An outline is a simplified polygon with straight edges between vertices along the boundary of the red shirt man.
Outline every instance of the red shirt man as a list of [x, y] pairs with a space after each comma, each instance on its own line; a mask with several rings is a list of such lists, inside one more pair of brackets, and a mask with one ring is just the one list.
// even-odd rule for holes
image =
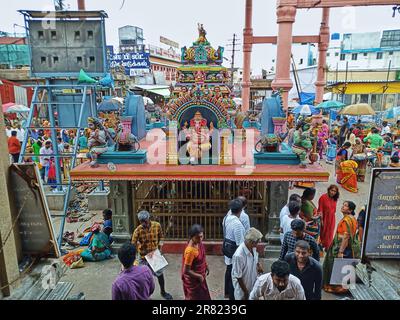
[[11, 133], [11, 137], [8, 138], [8, 149], [13, 158], [13, 162], [18, 162], [19, 154], [20, 156], [21, 146], [19, 139], [18, 141], [17, 135], [17, 131], [12, 131]]

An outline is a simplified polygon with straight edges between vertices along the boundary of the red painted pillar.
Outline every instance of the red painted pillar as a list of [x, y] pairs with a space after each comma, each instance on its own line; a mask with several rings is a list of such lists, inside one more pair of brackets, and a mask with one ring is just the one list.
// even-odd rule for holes
[[85, 0], [77, 0], [78, 8], [79, 11], [84, 11], [86, 10], [85, 5]]
[[292, 33], [293, 23], [295, 22], [296, 10], [297, 10], [295, 4], [281, 6], [278, 2], [277, 15], [277, 22], [279, 26], [277, 45], [276, 68], [276, 73], [275, 78], [272, 83], [272, 88], [275, 90], [282, 90], [283, 109], [287, 110], [288, 104], [288, 91], [293, 87], [293, 83], [290, 77], [291, 46], [292, 44]]
[[329, 45], [329, 37], [330, 33], [329, 26], [329, 8], [323, 8], [322, 16], [322, 20], [320, 28], [320, 41], [318, 47], [319, 53], [317, 75], [317, 80], [315, 83], [316, 89], [316, 93], [315, 102], [320, 104], [323, 100], [324, 90], [326, 83], [325, 79], [326, 65], [326, 56]]
[[242, 94], [242, 111], [245, 112], [249, 109], [250, 99], [250, 84], [251, 86], [250, 77], [251, 62], [252, 42], [253, 33], [252, 24], [252, 0], [246, 0], [245, 15], [245, 27], [243, 31], [243, 40], [244, 38], [243, 47], [243, 71]]

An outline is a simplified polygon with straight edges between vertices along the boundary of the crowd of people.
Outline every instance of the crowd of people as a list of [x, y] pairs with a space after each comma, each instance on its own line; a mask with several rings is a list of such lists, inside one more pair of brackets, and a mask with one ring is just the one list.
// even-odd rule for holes
[[[49, 129], [29, 129], [25, 155], [22, 161], [26, 163], [33, 162], [37, 162], [42, 180], [50, 184], [55, 182], [55, 157], [55, 149], [56, 147], [59, 155], [72, 154], [77, 141], [79, 152], [87, 152], [88, 132], [82, 132], [76, 142], [76, 130], [54, 129], [56, 136], [56, 146], [53, 146], [52, 134], [53, 130], [51, 130], [48, 121], [43, 120], [41, 126], [44, 128], [48, 127]], [[8, 149], [10, 156], [10, 162], [15, 163], [19, 162], [22, 147], [25, 136], [25, 131], [19, 122], [15, 122], [12, 126], [9, 123], [6, 127], [6, 134], [8, 138]], [[70, 164], [70, 158], [66, 157], [59, 157], [61, 171], [64, 175], [64, 178], [67, 178]]]
[[[319, 199], [317, 207], [314, 203], [315, 189], [305, 189], [303, 195], [292, 194], [287, 205], [283, 207], [280, 213], [281, 231], [281, 250], [279, 259], [272, 264], [270, 272], [264, 272], [263, 265], [260, 260], [257, 248], [263, 237], [262, 233], [251, 225], [246, 209], [247, 201], [245, 197], [239, 197], [229, 202], [229, 210], [223, 220], [222, 225], [224, 237], [222, 248], [226, 267], [224, 280], [225, 298], [232, 300], [320, 300], [322, 290], [334, 293], [343, 293], [348, 291], [341, 286], [329, 284], [335, 258], [360, 258], [360, 246], [365, 220], [365, 207], [360, 212], [356, 220], [355, 215], [356, 205], [351, 201], [344, 201], [341, 208], [342, 217], [336, 228], [336, 211], [339, 198], [339, 188], [333, 184]], [[158, 281], [162, 297], [169, 300], [174, 298], [166, 291], [163, 270], [154, 273], [145, 257], [158, 249], [162, 250], [163, 233], [160, 223], [151, 220], [150, 215], [147, 211], [140, 211], [138, 215], [139, 224], [133, 233], [131, 242], [123, 244], [117, 253], [121, 264], [121, 271], [112, 286], [112, 298], [116, 300], [150, 299], [155, 290], [154, 275]], [[182, 266], [180, 274], [185, 300], [211, 300], [207, 281], [210, 271], [203, 242], [204, 232], [202, 225], [194, 224], [189, 231], [189, 238], [182, 255]], [[321, 266], [320, 259], [325, 253], [325, 259]]]
[[335, 165], [336, 179], [337, 183], [347, 190], [354, 193], [358, 193], [358, 182], [364, 182], [368, 162], [375, 167], [399, 167], [400, 145], [400, 119], [390, 127], [387, 121], [383, 121], [381, 126], [368, 128], [359, 120], [354, 124], [350, 125], [348, 118], [338, 115], [330, 128], [324, 119], [321, 129], [318, 134], [318, 142], [317, 147], [320, 159], [326, 158], [326, 163], [332, 164], [335, 160]]

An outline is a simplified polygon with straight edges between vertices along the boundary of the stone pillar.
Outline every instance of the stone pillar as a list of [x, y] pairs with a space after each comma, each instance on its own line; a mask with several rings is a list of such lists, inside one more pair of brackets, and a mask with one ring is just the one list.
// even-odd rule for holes
[[250, 78], [251, 63], [252, 41], [253, 34], [252, 23], [252, 0], [246, 0], [245, 17], [245, 27], [243, 30], [243, 71], [242, 94], [242, 111], [244, 112], [248, 111], [250, 102], [250, 87], [251, 83]]
[[329, 45], [329, 37], [330, 33], [329, 26], [329, 8], [323, 8], [322, 16], [322, 20], [320, 28], [320, 41], [318, 45], [319, 54], [318, 63], [317, 76], [317, 80], [315, 83], [316, 89], [316, 93], [315, 102], [319, 104], [319, 103], [323, 102], [324, 88], [326, 84], [325, 78], [326, 68], [326, 56]]
[[275, 90], [282, 90], [283, 109], [286, 111], [288, 107], [288, 92], [293, 87], [293, 83], [290, 77], [292, 34], [293, 23], [295, 22], [296, 10], [296, 1], [294, 1], [292, 5], [286, 5], [277, 8], [277, 23], [279, 24], [279, 28], [277, 42], [276, 72], [276, 76], [272, 83], [272, 88]]
[[177, 122], [175, 121], [170, 121], [169, 126], [167, 129], [166, 133], [167, 153], [166, 164], [169, 165], [178, 165], [178, 137]]
[[134, 225], [133, 224], [133, 208], [131, 183], [128, 181], [110, 181], [110, 194], [111, 208], [113, 212], [112, 220], [113, 226], [113, 231], [112, 236], [114, 241], [112, 245], [113, 250], [118, 250], [121, 246], [124, 243], [131, 240]]
[[[19, 283], [15, 280], [19, 278], [19, 273], [17, 251], [17, 246], [15, 240], [15, 234], [17, 231], [13, 229], [13, 222], [8, 193], [7, 184], [9, 165], [9, 156], [5, 131], [4, 118], [2, 110], [0, 110], [0, 189], [0, 201], [1, 205], [0, 216], [0, 248], [3, 247], [1, 252], [0, 253], [0, 287], [6, 286], [3, 290], [0, 291], [0, 296], [8, 296], [12, 293], [12, 289]], [[0, 96], [0, 107], [2, 104]], [[6, 244], [2, 245], [6, 240]], [[8, 287], [7, 286], [8, 284], [12, 284]]]
[[281, 246], [279, 228], [280, 230], [280, 221], [279, 217], [281, 209], [286, 205], [288, 200], [289, 182], [280, 181], [276, 182], [269, 182], [268, 185], [268, 219], [268, 232], [265, 237], [267, 241], [267, 245], [265, 249], [265, 258], [278, 258], [280, 253]]
[[233, 160], [232, 155], [232, 148], [230, 148], [230, 146], [229, 141], [232, 136], [231, 130], [227, 129], [223, 129], [222, 128], [220, 138], [221, 136], [221, 140], [220, 161], [220, 165], [231, 165]]

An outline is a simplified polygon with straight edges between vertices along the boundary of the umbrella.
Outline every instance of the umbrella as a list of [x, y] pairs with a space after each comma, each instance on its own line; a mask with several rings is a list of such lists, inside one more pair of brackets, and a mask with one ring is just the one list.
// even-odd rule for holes
[[31, 110], [27, 107], [23, 105], [13, 105], [8, 108], [6, 112], [9, 113], [25, 113], [30, 111]]
[[314, 106], [308, 105], [300, 105], [296, 107], [291, 111], [291, 112], [295, 114], [306, 115], [319, 114], [319, 110], [317, 110]]
[[233, 102], [234, 101], [236, 105], [242, 105], [242, 98], [233, 98]]
[[120, 103], [120, 104], [124, 104], [124, 98], [118, 97], [113, 97], [112, 100], [114, 100]]
[[358, 103], [360, 104], [356, 104], [350, 105], [341, 110], [339, 113], [343, 115], [352, 115], [356, 116], [363, 115], [375, 115], [375, 111], [373, 110], [371, 106], [365, 103]]
[[344, 103], [334, 100], [331, 100], [323, 102], [316, 106], [316, 108], [328, 110], [329, 109], [342, 108], [346, 105]]
[[400, 106], [396, 106], [398, 107], [393, 107], [389, 109], [384, 112], [384, 118], [387, 119], [396, 119], [400, 114]]
[[102, 102], [98, 105], [98, 111], [104, 112], [115, 111], [119, 111], [122, 105], [122, 104], [114, 99], [109, 99], [111, 100], [106, 100]]
[[2, 105], [2, 109], [3, 113], [7, 113], [8, 108], [15, 105], [15, 103], [13, 102], [8, 102], [10, 103], [6, 103]]
[[145, 106], [149, 104], [154, 104], [153, 100], [148, 97], [143, 97], [144, 104]]

